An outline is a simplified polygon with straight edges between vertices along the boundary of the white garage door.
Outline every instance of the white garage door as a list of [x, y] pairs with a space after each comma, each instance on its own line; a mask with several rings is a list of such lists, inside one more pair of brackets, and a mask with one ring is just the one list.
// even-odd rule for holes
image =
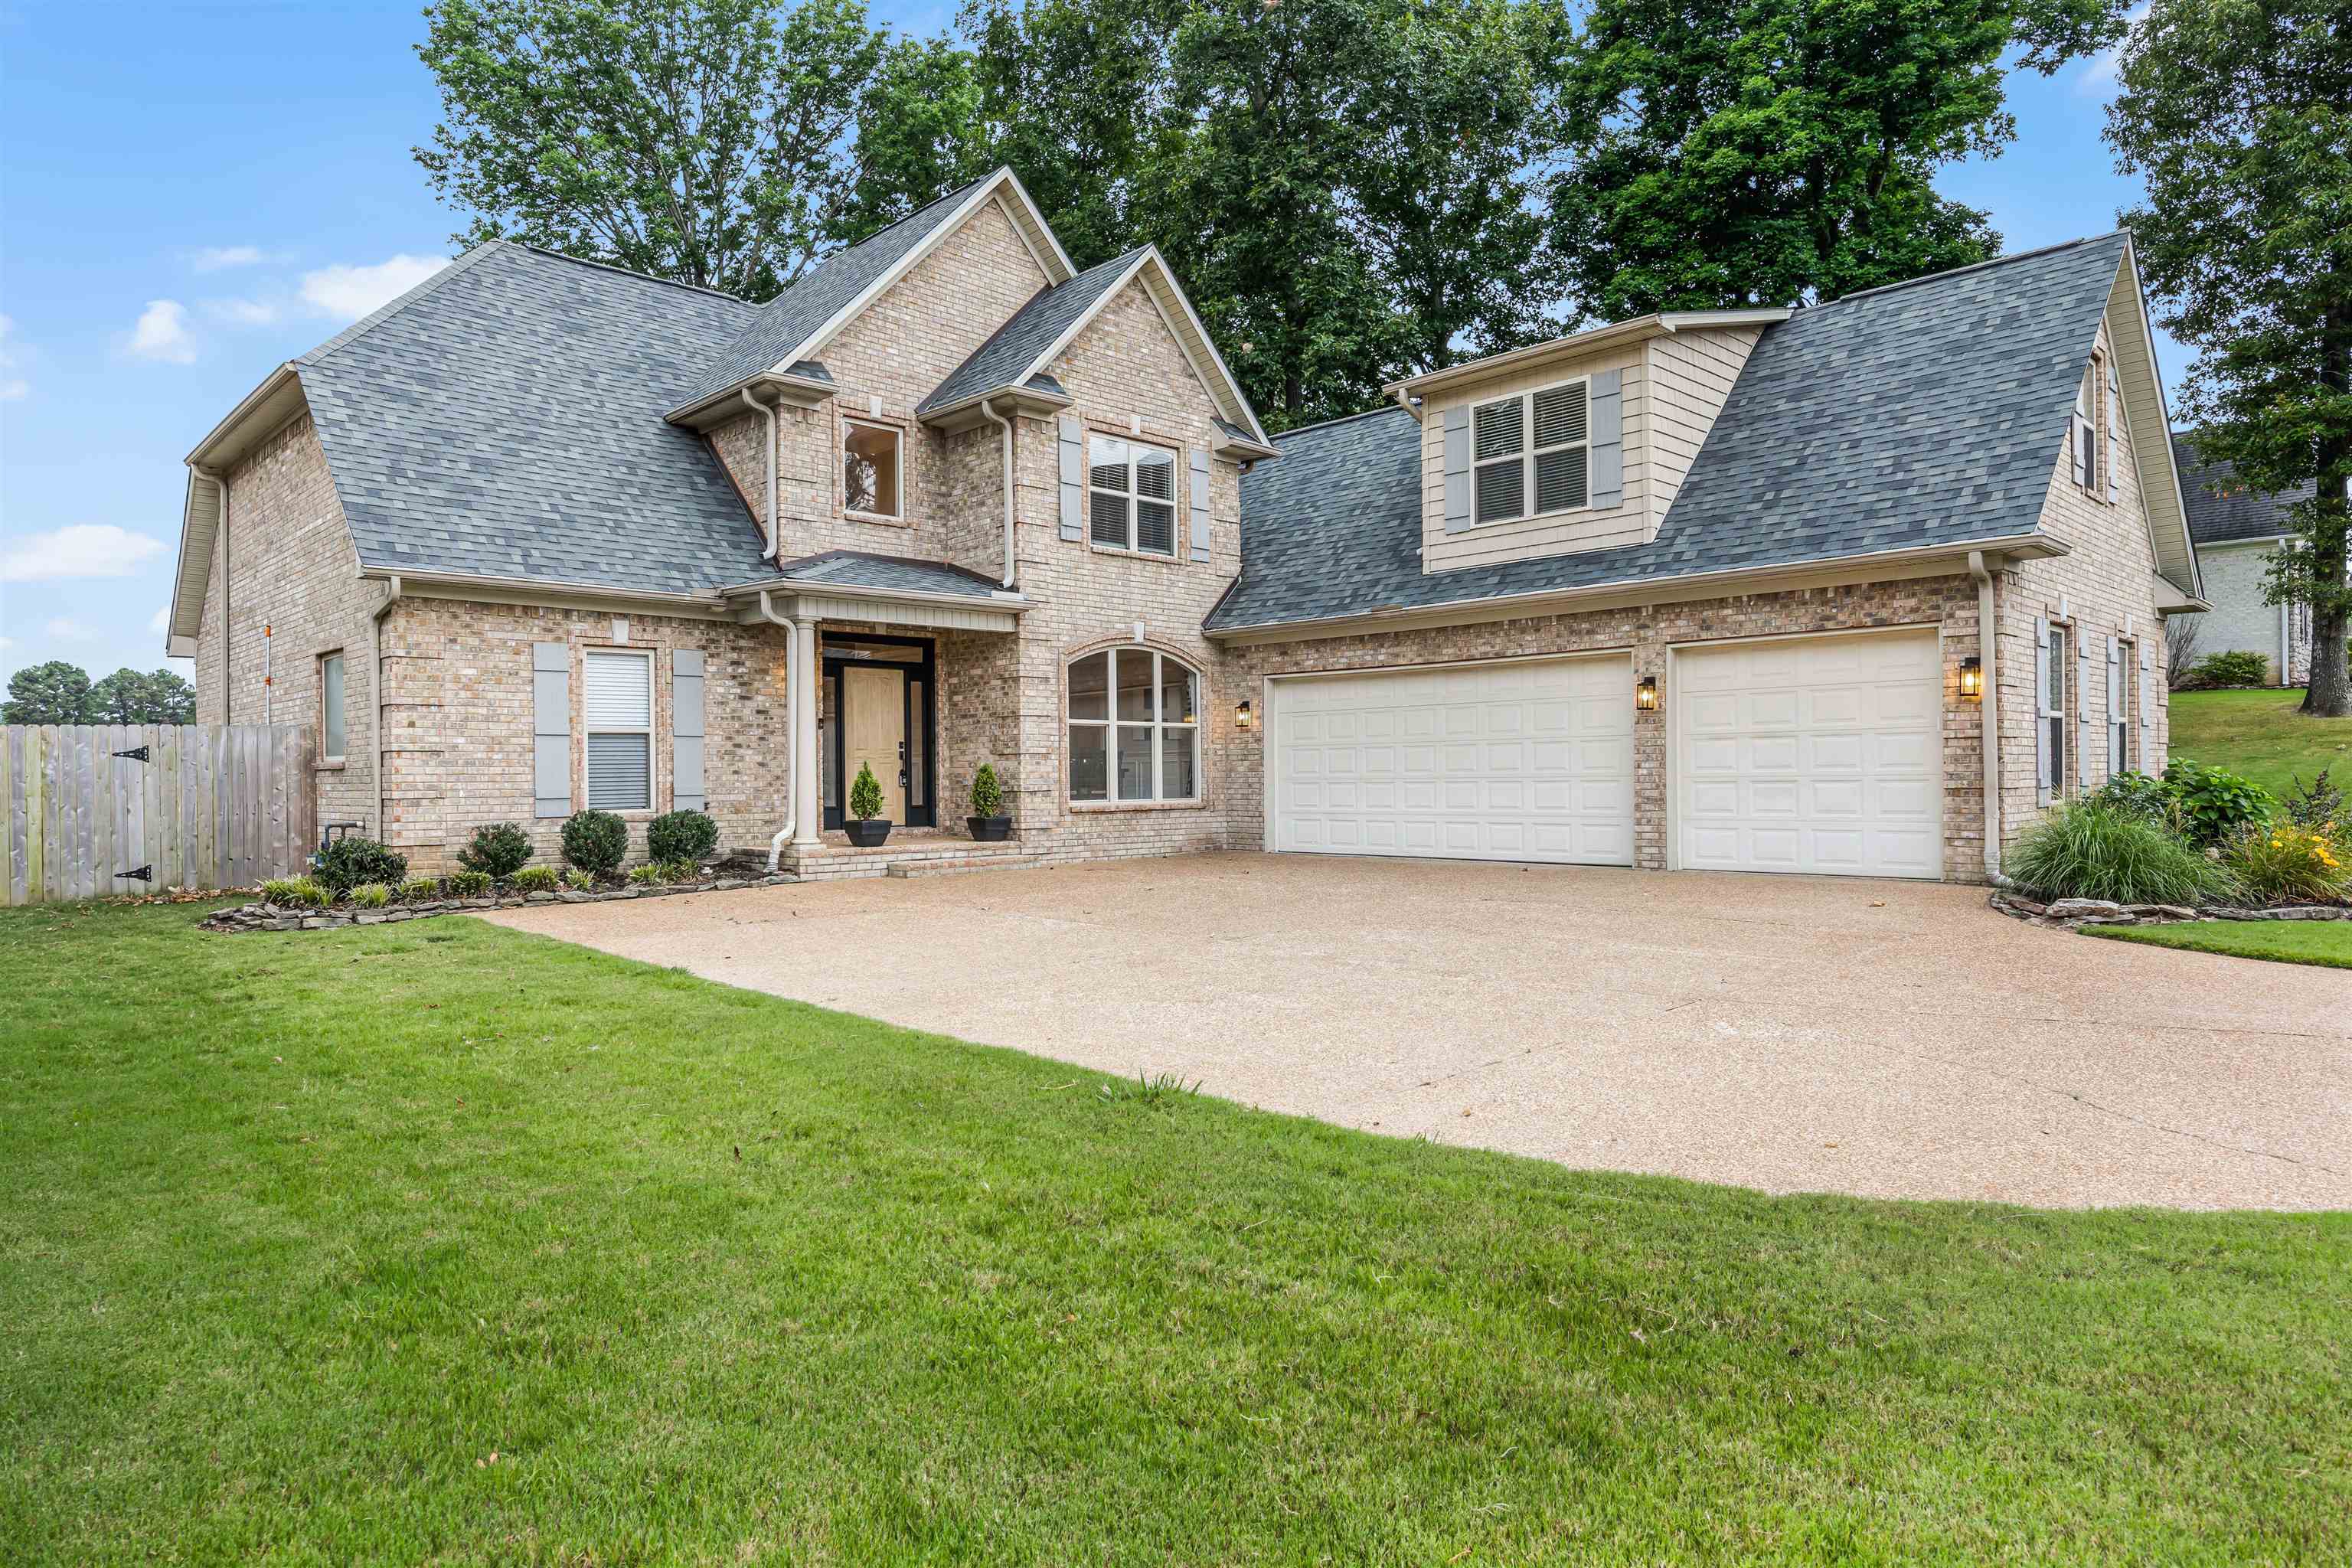
[[1683, 868], [1933, 878], [1942, 875], [1941, 663], [1937, 637], [1930, 631], [1852, 636], [1676, 650], [1672, 686], [1679, 866]]
[[1630, 865], [1633, 858], [1633, 705], [1630, 659], [1612, 657], [1305, 679], [1275, 682], [1271, 691], [1273, 779], [1269, 847], [1284, 851]]

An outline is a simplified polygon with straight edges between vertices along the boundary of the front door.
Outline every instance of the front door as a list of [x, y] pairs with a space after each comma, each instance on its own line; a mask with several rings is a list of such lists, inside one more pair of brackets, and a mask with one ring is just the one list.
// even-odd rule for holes
[[902, 668], [880, 665], [848, 665], [841, 670], [843, 776], [846, 784], [854, 784], [862, 766], [869, 768], [882, 791], [882, 818], [896, 824], [906, 825], [907, 713], [907, 671]]

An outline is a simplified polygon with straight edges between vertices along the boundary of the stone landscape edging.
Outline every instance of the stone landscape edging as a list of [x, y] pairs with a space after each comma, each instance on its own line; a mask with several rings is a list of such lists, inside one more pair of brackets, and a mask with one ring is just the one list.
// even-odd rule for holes
[[2087, 925], [2147, 925], [2194, 922], [2269, 921], [2352, 921], [2352, 906], [2294, 905], [2263, 908], [2211, 906], [2200, 910], [2186, 906], [2147, 903], [2128, 904], [2089, 899], [2063, 899], [2042, 904], [2012, 892], [1994, 890], [1987, 900], [1992, 909], [2026, 922], [2048, 928], [2079, 930]]
[[572, 889], [486, 896], [474, 899], [451, 898], [362, 910], [348, 907], [323, 909], [257, 903], [215, 911], [200, 923], [204, 929], [221, 931], [325, 930], [388, 924], [446, 914], [465, 914], [542, 904], [579, 904], [785, 885], [797, 879], [784, 873], [750, 878], [720, 878], [706, 883], [678, 883], [583, 891]]

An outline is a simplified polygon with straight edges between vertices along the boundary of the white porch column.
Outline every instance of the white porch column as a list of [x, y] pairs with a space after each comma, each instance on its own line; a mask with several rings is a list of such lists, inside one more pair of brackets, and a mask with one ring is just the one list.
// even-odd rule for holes
[[814, 847], [819, 844], [822, 817], [822, 782], [818, 776], [817, 725], [819, 704], [819, 680], [814, 620], [803, 615], [797, 616], [788, 667], [788, 722], [792, 737], [792, 795], [795, 819], [794, 846]]

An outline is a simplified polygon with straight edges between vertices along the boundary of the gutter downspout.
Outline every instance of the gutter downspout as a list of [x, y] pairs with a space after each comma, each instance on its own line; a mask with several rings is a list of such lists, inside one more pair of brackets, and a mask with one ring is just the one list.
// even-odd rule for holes
[[1995, 585], [1980, 549], [1969, 552], [1969, 570], [1977, 585], [1979, 653], [1984, 692], [1979, 700], [1983, 771], [1983, 860], [1989, 880], [1996, 887], [2002, 885], [2000, 790], [1998, 687], [1995, 651], [1998, 638], [1994, 607]]
[[982, 415], [998, 426], [1002, 432], [1003, 508], [1003, 572], [1001, 586], [1012, 590], [1016, 580], [1015, 541], [1015, 501], [1013, 481], [1013, 427], [1010, 420], [997, 414], [991, 399], [983, 398], [979, 405]]
[[765, 509], [763, 523], [767, 555], [781, 560], [778, 507], [778, 484], [777, 463], [778, 425], [775, 405], [760, 404], [752, 395], [749, 387], [740, 389], [740, 396], [746, 405], [765, 416], [767, 438], [765, 444], [766, 464]]
[[788, 838], [797, 845], [814, 847], [820, 842], [817, 824], [820, 807], [816, 773], [814, 721], [814, 622], [797, 622], [776, 614], [770, 591], [761, 589], [757, 596], [760, 620], [784, 629], [788, 637], [788, 704], [790, 820], [772, 839], [768, 870], [772, 875], [778, 870], [782, 849]]
[[403, 595], [404, 584], [396, 573], [388, 578], [389, 593], [371, 616], [370, 636], [371, 650], [370, 671], [371, 689], [375, 831], [378, 843], [387, 842], [384, 812], [385, 789], [383, 773], [384, 746], [383, 731], [385, 708], [383, 676], [382, 627], [383, 617]]
[[231, 613], [230, 540], [228, 527], [229, 487], [225, 474], [189, 464], [192, 471], [215, 488], [218, 516], [215, 526], [220, 539], [223, 611], [222, 629], [224, 723], [233, 723], [234, 682], [232, 670], [234, 645]]

